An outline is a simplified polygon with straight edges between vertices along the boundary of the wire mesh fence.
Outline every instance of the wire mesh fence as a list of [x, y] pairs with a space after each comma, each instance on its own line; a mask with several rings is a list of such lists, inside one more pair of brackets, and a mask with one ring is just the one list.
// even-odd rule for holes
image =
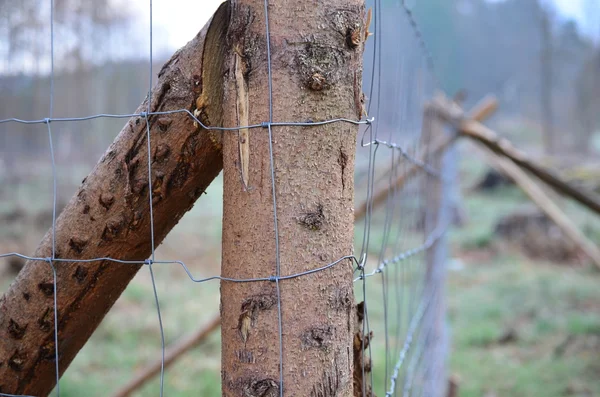
[[[432, 145], [447, 132], [430, 102], [439, 86], [432, 59], [411, 9], [401, 1], [390, 3], [374, 0], [367, 6], [372, 17], [372, 38], [368, 40], [364, 60], [364, 88], [368, 101], [365, 118], [358, 120], [342, 118], [308, 122], [275, 120], [271, 109], [269, 120], [249, 126], [226, 127], [205, 125], [190, 109], [154, 111], [151, 107], [153, 67], [152, 48], [152, 0], [149, 5], [150, 14], [149, 89], [147, 107], [136, 113], [83, 115], [78, 117], [55, 117], [54, 86], [54, 2], [49, 0], [49, 10], [51, 59], [50, 66], [49, 105], [47, 117], [32, 120], [9, 118], [0, 120], [2, 126], [29, 125], [39, 131], [43, 128], [47, 138], [51, 172], [52, 209], [51, 213], [50, 250], [47, 254], [30, 256], [20, 252], [1, 253], [0, 258], [18, 257], [27, 260], [29, 267], [45, 266], [49, 282], [43, 285], [52, 302], [48, 320], [54, 337], [44, 352], [54, 367], [57, 397], [61, 395], [59, 361], [64, 340], [58, 339], [62, 313], [58, 310], [61, 293], [61, 278], [69, 276], [69, 266], [101, 263], [105, 266], [128, 265], [146, 266], [151, 280], [161, 347], [160, 395], [169, 393], [164, 383], [165, 337], [155, 273], [157, 267], [172, 265], [179, 266], [192, 282], [202, 285], [207, 282], [272, 282], [277, 285], [278, 297], [280, 371], [278, 395], [285, 395], [282, 331], [280, 289], [285, 287], [285, 281], [324, 271], [347, 261], [353, 262], [355, 293], [361, 321], [358, 334], [360, 359], [355, 360], [355, 373], [360, 373], [358, 384], [362, 395], [403, 395], [434, 396], [443, 394], [445, 379], [445, 362], [448, 344], [444, 321], [444, 293], [446, 246], [445, 235], [450, 223], [450, 200], [455, 161], [453, 151], [431, 151]], [[349, 123], [360, 126], [356, 164], [356, 250], [328, 264], [298, 274], [275, 274], [253, 279], [195, 275], [185, 261], [178, 259], [162, 259], [156, 255], [153, 210], [153, 128], [158, 116], [182, 114], [190, 118], [207, 132], [234, 133], [244, 128], [267, 131], [271, 142], [281, 126], [309, 128], [326, 124]], [[89, 258], [63, 257], [56, 249], [56, 233], [59, 205], [59, 171], [55, 153], [56, 137], [54, 126], [65, 123], [132, 118], [142, 122], [145, 128], [149, 231], [151, 257], [134, 260], [108, 256]], [[270, 146], [270, 162], [273, 192], [273, 217], [277, 251], [279, 247], [277, 228], [278, 224], [273, 150]], [[13, 356], [0, 358], [16, 374], [22, 360], [16, 349]], [[2, 389], [24, 384], [0, 378], [0, 396], [11, 396]], [[273, 89], [269, 40], [267, 40], [270, 105]], [[264, 0], [266, 35], [269, 39], [269, 2]], [[0, 311], [0, 323], [7, 324], [9, 320]], [[10, 324], [18, 332], [24, 325]], [[18, 339], [1, 343], [20, 344]]]

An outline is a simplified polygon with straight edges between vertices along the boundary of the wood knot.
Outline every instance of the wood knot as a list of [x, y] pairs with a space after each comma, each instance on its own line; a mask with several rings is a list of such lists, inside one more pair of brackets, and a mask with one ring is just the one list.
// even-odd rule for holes
[[245, 299], [241, 306], [241, 313], [238, 319], [238, 331], [244, 343], [246, 343], [249, 337], [252, 326], [257, 317], [258, 312], [272, 309], [277, 303], [277, 295], [273, 294], [258, 294]]
[[166, 159], [170, 152], [170, 148], [167, 144], [161, 143], [156, 147], [154, 155], [154, 161], [157, 162], [161, 162]]
[[70, 237], [69, 244], [70, 248], [75, 252], [78, 254], [81, 254], [88, 243], [88, 240], [89, 239], [75, 236], [71, 238]]
[[48, 332], [52, 328], [53, 324], [53, 310], [50, 308], [46, 308], [46, 309], [42, 315], [38, 320], [37, 322], [40, 330], [44, 332]]
[[298, 220], [300, 224], [306, 227], [311, 230], [316, 231], [321, 229], [325, 223], [326, 219], [324, 213], [324, 209], [322, 205], [318, 204], [316, 209], [314, 211], [310, 211], [302, 215]]
[[172, 122], [171, 118], [167, 117], [160, 117], [157, 121], [157, 123], [161, 132], [166, 132], [171, 124]]
[[322, 91], [325, 87], [327, 82], [325, 77], [321, 74], [317, 72], [316, 72], [309, 78], [308, 85], [311, 90], [318, 91]]
[[333, 336], [333, 330], [331, 326], [323, 325], [325, 326], [318, 326], [307, 329], [302, 335], [301, 338], [302, 344], [305, 349], [313, 348], [322, 349], [327, 349], [331, 344]]
[[27, 355], [23, 353], [17, 349], [9, 359], [8, 362], [8, 366], [13, 370], [17, 372], [23, 371], [22, 370], [27, 359]]
[[73, 278], [79, 283], [82, 283], [86, 279], [88, 272], [87, 268], [83, 266], [79, 265], [73, 274]]
[[40, 358], [45, 361], [55, 361], [56, 359], [56, 353], [55, 344], [54, 340], [51, 340], [46, 343], [40, 347]]
[[116, 218], [108, 221], [106, 224], [101, 237], [103, 241], [111, 241], [120, 235], [123, 229], [125, 222], [123, 218]]
[[45, 296], [49, 297], [52, 297], [54, 293], [54, 284], [52, 283], [40, 283], [38, 284], [38, 288]]
[[107, 210], [109, 210], [113, 204], [115, 200], [114, 196], [112, 194], [108, 193], [105, 192], [100, 195], [99, 200], [100, 205]]
[[346, 36], [346, 43], [349, 48], [354, 50], [355, 49], [361, 44], [361, 40], [363, 39], [363, 35], [361, 33], [361, 29], [356, 27], [350, 27], [347, 29]]
[[8, 332], [11, 337], [18, 340], [22, 339], [25, 333], [27, 328], [27, 324], [23, 326], [20, 325], [15, 321], [11, 318], [9, 321]]
[[279, 395], [279, 385], [275, 380], [271, 379], [263, 379], [250, 382], [245, 388], [245, 396], [252, 397], [275, 397]]

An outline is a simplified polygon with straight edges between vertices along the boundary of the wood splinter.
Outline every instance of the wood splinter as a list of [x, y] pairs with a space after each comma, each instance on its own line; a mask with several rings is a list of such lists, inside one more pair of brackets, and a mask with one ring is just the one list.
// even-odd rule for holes
[[[247, 85], [244, 76], [245, 66], [243, 56], [240, 49], [236, 47], [235, 51], [235, 77], [237, 96], [237, 113], [239, 126], [249, 126], [249, 105]], [[245, 190], [249, 189], [249, 159], [250, 155], [249, 136], [248, 128], [240, 128], [238, 133], [239, 135], [239, 152], [241, 172], [242, 182]]]

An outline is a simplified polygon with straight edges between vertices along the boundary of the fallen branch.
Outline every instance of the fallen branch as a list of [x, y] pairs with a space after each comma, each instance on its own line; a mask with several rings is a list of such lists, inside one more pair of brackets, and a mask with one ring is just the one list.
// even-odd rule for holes
[[530, 159], [525, 152], [519, 150], [508, 140], [499, 136], [492, 130], [478, 122], [473, 120], [464, 120], [460, 123], [459, 130], [462, 135], [474, 139], [487, 147], [494, 152], [504, 156], [512, 160], [515, 164], [528, 171], [563, 195], [570, 197], [600, 215], [600, 198], [596, 195], [585, 190], [576, 187], [562, 178], [553, 171], [544, 167]]
[[485, 145], [481, 144], [479, 145], [484, 152], [486, 160], [491, 167], [511, 178], [541, 210], [559, 227], [566, 237], [575, 243], [593, 262], [600, 270], [600, 249], [585, 236], [556, 204], [552, 201], [539, 185], [538, 185], [516, 164], [505, 157], [501, 157]]
[[[217, 315], [205, 324], [193, 334], [179, 342], [165, 352], [164, 368], [167, 368], [176, 361], [177, 358], [201, 343], [216, 330], [220, 327], [220, 316]], [[153, 377], [160, 373], [162, 364], [160, 358], [140, 371], [132, 380], [116, 392], [112, 397], [126, 397], [139, 388]]]

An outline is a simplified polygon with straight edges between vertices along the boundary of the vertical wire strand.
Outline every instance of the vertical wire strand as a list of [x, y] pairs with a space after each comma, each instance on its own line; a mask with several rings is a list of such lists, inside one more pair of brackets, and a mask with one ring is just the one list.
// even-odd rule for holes
[[152, 165], [151, 136], [149, 114], [151, 113], [152, 93], [153, 71], [153, 5], [152, 0], [149, 0], [149, 86], [147, 98], [147, 111], [145, 115], [146, 127], [147, 152], [148, 172], [149, 205], [150, 225], [151, 249], [151, 257], [148, 266], [151, 279], [160, 332], [161, 342], [161, 357], [160, 380], [160, 387], [159, 396], [163, 397], [164, 391], [164, 374], [166, 348], [165, 343], [165, 335], [155, 277], [152, 266], [155, 260], [155, 234], [154, 227], [153, 204], [152, 171]]
[[[378, 97], [377, 104], [377, 111], [379, 115], [381, 107], [381, 44], [382, 40], [381, 33], [381, 4], [380, 0], [375, 0], [374, 6], [375, 22], [375, 35], [376, 39], [374, 44], [378, 70], [377, 77], [377, 93]], [[369, 317], [367, 314], [366, 303], [365, 306], [365, 320], [367, 328], [367, 333], [371, 334]], [[369, 359], [371, 363], [373, 362], [372, 345], [370, 342], [368, 347], [369, 355]], [[373, 371], [371, 370], [369, 373], [371, 387], [374, 387]], [[377, 123], [375, 127], [375, 138], [378, 139], [378, 131], [379, 123]], [[372, 202], [370, 210], [372, 216]], [[379, 145], [375, 149], [376, 153]]]
[[58, 311], [57, 304], [58, 300], [57, 293], [57, 274], [56, 269], [51, 259], [49, 262], [53, 273], [53, 289], [54, 321], [54, 336], [55, 352], [54, 350], [55, 358], [56, 386], [56, 392], [57, 396], [60, 396], [60, 388], [59, 357], [58, 334]]
[[366, 284], [365, 271], [364, 266], [361, 270], [362, 287], [363, 297], [363, 322], [361, 331], [361, 349], [360, 354], [363, 359], [361, 364], [361, 368], [362, 390], [362, 396], [367, 396], [366, 379], [366, 371], [364, 358], [365, 354], [365, 339], [369, 336], [366, 334], [367, 302], [367, 297]]
[[280, 249], [278, 226], [276, 191], [275, 172], [274, 160], [272, 122], [273, 124], [273, 90], [270, 33], [269, 20], [269, 4], [268, 0], [264, 0], [265, 27], [267, 58], [268, 86], [269, 117], [268, 130], [271, 182], [273, 205], [274, 228], [276, 249], [276, 279], [275, 277], [277, 296], [278, 322], [279, 344], [279, 396], [283, 397], [284, 384], [283, 383], [283, 337], [282, 314], [281, 289], [279, 281], [281, 274]]
[[[374, 187], [374, 147], [373, 143], [368, 145], [369, 150], [368, 161], [367, 184], [367, 194], [365, 199], [367, 203], [367, 205], [364, 223], [360, 258], [365, 258], [365, 264], [367, 255], [369, 241], [371, 213], [372, 207], [372, 198]], [[364, 135], [369, 134], [369, 142], [373, 142], [373, 130], [372, 125], [368, 125], [364, 133], [363, 138], [364, 140]]]
[[60, 374], [58, 328], [58, 301], [57, 274], [56, 269], [52, 261], [56, 258], [56, 215], [57, 193], [57, 174], [53, 144], [52, 132], [50, 124], [50, 120], [53, 116], [54, 112], [54, 82], [55, 78], [54, 63], [54, 0], [50, 0], [50, 63], [51, 67], [50, 78], [50, 88], [49, 115], [46, 121], [48, 136], [52, 170], [52, 187], [53, 191], [52, 196], [52, 249], [51, 258], [49, 261], [53, 275], [53, 309], [54, 321], [55, 369], [56, 395], [60, 397]]
[[54, 102], [54, 42], [54, 0], [50, 0], [50, 37], [51, 45], [50, 49], [51, 53], [51, 62], [50, 67], [51, 65], [50, 82], [50, 94], [49, 113], [49, 117], [52, 118], [54, 109], [53, 110]]
[[[389, 359], [389, 332], [388, 328], [389, 324], [388, 311], [388, 286], [389, 278], [386, 276], [384, 271], [381, 272], [382, 293], [384, 316], [385, 344], [385, 363], [384, 374], [385, 384], [387, 384]], [[378, 263], [383, 263], [389, 240], [391, 225], [393, 218], [395, 206], [395, 202], [392, 188], [388, 192], [388, 196], [386, 206], [386, 214], [384, 224], [384, 234], [382, 241]], [[390, 165], [392, 168], [395, 160], [395, 151], [392, 151]], [[390, 172], [390, 187], [391, 185], [391, 178], [393, 173]]]
[[157, 311], [158, 318], [160, 330], [161, 342], [161, 357], [160, 380], [160, 397], [162, 397], [164, 393], [164, 378], [165, 356], [165, 341], [164, 330], [161, 313], [159, 299], [152, 265], [151, 262], [148, 266], [151, 278], [155, 304]]

